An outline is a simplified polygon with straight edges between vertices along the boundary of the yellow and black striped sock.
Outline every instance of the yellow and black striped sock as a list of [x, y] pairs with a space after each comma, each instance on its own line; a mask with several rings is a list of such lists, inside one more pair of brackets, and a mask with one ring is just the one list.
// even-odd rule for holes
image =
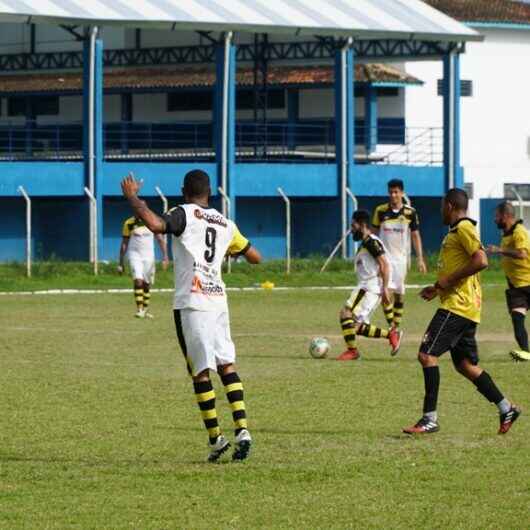
[[151, 295], [149, 291], [144, 291], [143, 294], [143, 306], [145, 310], [147, 310], [149, 306]]
[[232, 415], [235, 427], [235, 435], [237, 436], [242, 429], [247, 429], [247, 422], [243, 386], [241, 381], [236, 371], [222, 376], [221, 377], [222, 382], [225, 387], [226, 395], [232, 411]]
[[221, 432], [218, 423], [217, 412], [215, 407], [216, 401], [215, 393], [211, 381], [194, 382], [193, 385], [199, 407], [204, 424], [208, 432], [210, 444], [214, 444]]
[[392, 303], [387, 306], [383, 306], [383, 307], [385, 318], [389, 326], [393, 326], [392, 325], [394, 321], [394, 304]]
[[362, 324], [358, 331], [358, 334], [366, 337], [373, 338], [389, 338], [389, 330], [387, 329], [380, 328], [374, 325], [366, 324]]
[[395, 327], [399, 327], [402, 321], [404, 310], [404, 300], [401, 298], [397, 298], [394, 302], [394, 316], [393, 323]]
[[356, 349], [356, 335], [355, 324], [352, 318], [348, 317], [340, 320], [340, 322], [344, 339], [349, 349]]
[[139, 310], [143, 309], [144, 303], [144, 293], [143, 289], [139, 288], [140, 289], [135, 288], [134, 290], [134, 294], [135, 300], [137, 307]]

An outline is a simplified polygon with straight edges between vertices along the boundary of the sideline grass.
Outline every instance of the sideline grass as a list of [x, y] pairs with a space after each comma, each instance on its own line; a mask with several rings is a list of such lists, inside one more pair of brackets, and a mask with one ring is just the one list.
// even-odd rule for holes
[[[440, 405], [441, 433], [424, 438], [411, 438], [400, 434], [401, 427], [418, 419], [422, 396], [422, 375], [415, 359], [417, 345], [435, 306], [421, 302], [413, 290], [406, 298], [406, 343], [397, 358], [391, 360], [385, 342], [362, 340], [363, 360], [353, 363], [311, 360], [306, 352], [309, 339], [317, 334], [329, 337], [336, 355], [342, 347], [336, 314], [347, 292], [237, 292], [230, 296], [232, 321], [255, 446], [253, 457], [245, 464], [205, 465], [205, 437], [171, 323], [170, 294], [153, 296], [154, 321], [135, 321], [132, 298], [124, 295], [8, 297], [0, 306], [0, 402], [0, 529], [83, 528], [96, 529], [353, 528], [523, 529], [530, 520], [530, 483], [528, 479], [530, 440], [530, 364], [513, 364], [506, 355], [513, 342], [501, 288], [485, 288], [486, 305], [480, 345], [483, 364], [504, 391], [524, 408], [526, 413], [506, 437], [497, 436], [497, 412], [443, 360]], [[217, 380], [220, 423], [230, 433], [230, 412]]]
[[[100, 274], [95, 278], [91, 264], [70, 262], [51, 261], [49, 262], [36, 262], [33, 267], [33, 278], [27, 279], [25, 265], [20, 263], [0, 264], [0, 291], [28, 291], [48, 289], [91, 289], [128, 288], [132, 284], [128, 272], [121, 277], [117, 272], [117, 263], [100, 263]], [[224, 274], [224, 280], [229, 287], [250, 287], [270, 280], [278, 286], [338, 286], [351, 285], [355, 282], [352, 262], [338, 259], [331, 262], [324, 274], [319, 272], [324, 262], [323, 258], [312, 259], [295, 259], [292, 263], [292, 272], [289, 276], [285, 272], [285, 262], [281, 260], [268, 261], [256, 267], [241, 262], [233, 263], [232, 274]], [[484, 283], [505, 283], [504, 276], [498, 267], [498, 261], [492, 260], [489, 268], [483, 275]], [[171, 270], [163, 271], [158, 267], [155, 286], [167, 288], [173, 287], [173, 275]], [[422, 284], [434, 280], [434, 274], [422, 275], [412, 270], [408, 277], [408, 282], [412, 284]], [[435, 271], [436, 256], [429, 256], [429, 271]]]

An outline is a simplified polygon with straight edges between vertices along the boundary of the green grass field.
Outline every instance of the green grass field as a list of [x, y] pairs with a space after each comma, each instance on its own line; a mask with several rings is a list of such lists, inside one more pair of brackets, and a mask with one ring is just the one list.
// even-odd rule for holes
[[[347, 363], [311, 359], [306, 352], [310, 337], [321, 335], [330, 338], [334, 356], [343, 350], [336, 315], [347, 294], [343, 291], [267, 291], [231, 293], [230, 300], [232, 326], [255, 446], [251, 459], [244, 464], [206, 464], [206, 438], [174, 333], [169, 294], [153, 295], [154, 321], [135, 321], [132, 294], [3, 296], [0, 305], [0, 528], [178, 529], [261, 528], [357, 528], [524, 529], [530, 526], [530, 364], [513, 364], [506, 353], [514, 345], [502, 287], [485, 287], [486, 308], [479, 334], [483, 367], [491, 373], [502, 390], [525, 409], [525, 414], [505, 438], [497, 435], [497, 411], [454, 371], [448, 358], [441, 361], [440, 433], [420, 439], [403, 436], [400, 429], [419, 418], [423, 393], [423, 378], [414, 355], [426, 324], [437, 306], [420, 301], [412, 289], [407, 298], [404, 347], [397, 358], [390, 358], [385, 341], [361, 340], [363, 360]], [[231, 435], [230, 411], [216, 379], [221, 426]]]

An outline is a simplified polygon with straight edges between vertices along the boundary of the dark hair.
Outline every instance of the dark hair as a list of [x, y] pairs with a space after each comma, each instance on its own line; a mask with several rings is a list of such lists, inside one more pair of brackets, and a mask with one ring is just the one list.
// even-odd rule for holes
[[359, 223], [363, 223], [367, 225], [370, 225], [370, 215], [368, 211], [364, 210], [358, 210], [353, 213], [352, 218], [355, 221]]
[[184, 177], [183, 190], [183, 194], [191, 198], [202, 197], [209, 194], [210, 190], [210, 180], [208, 175], [206, 172], [197, 169], [188, 172]]
[[499, 213], [507, 215], [511, 217], [515, 217], [515, 209], [513, 205], [510, 201], [506, 200], [498, 204], [496, 208]]
[[399, 179], [390, 179], [392, 180], [388, 181], [388, 189], [394, 188], [398, 188], [402, 191], [404, 191], [404, 185], [403, 180]]
[[468, 196], [466, 192], [462, 189], [458, 188], [453, 188], [447, 191], [445, 196], [445, 200], [455, 208], [462, 211], [467, 211], [468, 205]]

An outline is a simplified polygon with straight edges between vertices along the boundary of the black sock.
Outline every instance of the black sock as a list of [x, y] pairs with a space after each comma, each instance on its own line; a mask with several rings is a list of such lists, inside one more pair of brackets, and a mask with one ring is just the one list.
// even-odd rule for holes
[[504, 398], [503, 394], [499, 390], [490, 376], [486, 371], [483, 371], [478, 378], [473, 381], [478, 390], [486, 399], [492, 403], [496, 404], [502, 401]]
[[528, 333], [525, 328], [525, 315], [517, 311], [513, 311], [511, 314], [515, 337], [518, 344], [521, 349], [525, 351], [529, 351]]
[[431, 367], [424, 367], [423, 369], [425, 388], [425, 393], [423, 411], [425, 413], [436, 411], [438, 394], [439, 390], [440, 377], [439, 366], [433, 366]]

